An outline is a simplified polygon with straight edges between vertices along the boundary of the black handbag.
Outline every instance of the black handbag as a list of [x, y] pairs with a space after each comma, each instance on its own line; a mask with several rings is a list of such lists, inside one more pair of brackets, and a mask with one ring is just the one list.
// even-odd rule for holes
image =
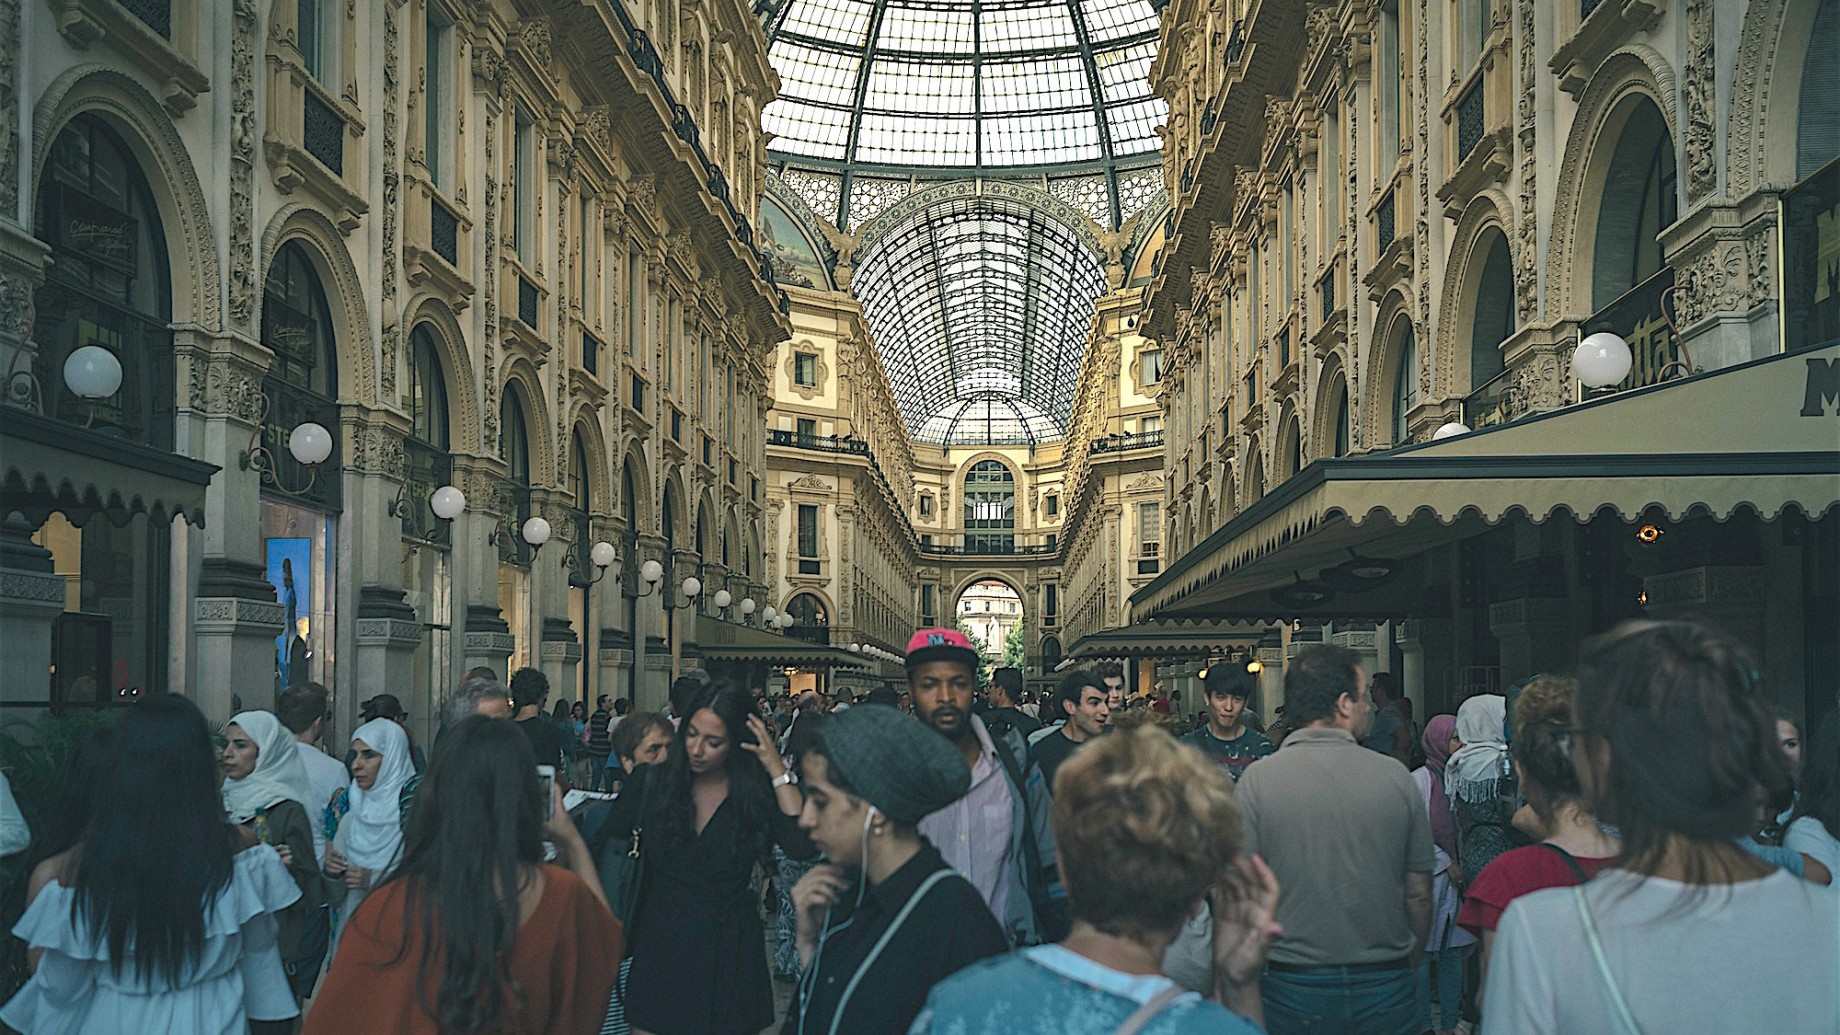
[[655, 780], [650, 767], [646, 767], [641, 782], [639, 806], [629, 839], [605, 838], [596, 861], [598, 873], [609, 907], [625, 928], [625, 941], [629, 947], [632, 943], [634, 921], [644, 875], [644, 856], [642, 850], [642, 829], [648, 812]]

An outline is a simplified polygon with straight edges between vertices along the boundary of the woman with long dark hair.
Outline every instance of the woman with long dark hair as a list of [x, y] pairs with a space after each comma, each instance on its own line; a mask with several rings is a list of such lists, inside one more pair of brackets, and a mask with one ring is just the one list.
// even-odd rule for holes
[[[555, 793], [545, 807], [529, 740], [508, 721], [474, 716], [449, 727], [440, 739], [410, 818], [402, 860], [387, 881], [372, 892], [347, 923], [340, 948], [305, 1026], [306, 1035], [372, 1032], [412, 1035], [489, 1032], [499, 1035], [573, 1035], [599, 1028], [622, 951], [621, 929], [606, 908], [588, 851]], [[543, 863], [543, 839], [555, 841], [570, 869]]]
[[1697, 623], [1637, 621], [1586, 642], [1581, 651], [1574, 721], [1565, 745], [1594, 816], [1620, 829], [1622, 850], [1614, 864], [1583, 885], [1534, 891], [1507, 905], [1494, 940], [1484, 1003], [1484, 1028], [1493, 1035], [1572, 1032], [1632, 1033], [1769, 1031], [1775, 1035], [1833, 1035], [1840, 1023], [1840, 893], [1771, 867], [1734, 842], [1754, 828], [1760, 805], [1789, 782], [1789, 771], [1756, 666], [1748, 650], [1727, 635]]
[[624, 844], [640, 829], [644, 878], [628, 933], [633, 959], [623, 1002], [625, 1017], [635, 1035], [752, 1035], [773, 1021], [774, 1006], [758, 900], [748, 888], [756, 866], [772, 867], [771, 847], [777, 843], [792, 859], [810, 859], [816, 852], [797, 824], [803, 798], [747, 692], [726, 682], [699, 689], [687, 706], [672, 749], [663, 765], [637, 769], [611, 810], [599, 836]]
[[252, 1021], [281, 1021], [299, 1014], [275, 946], [276, 914], [301, 894], [273, 849], [225, 821], [216, 753], [205, 718], [190, 701], [172, 694], [152, 694], [126, 710], [93, 782], [91, 818], [73, 847], [43, 861], [31, 875], [26, 912], [13, 932], [29, 945], [34, 976], [0, 1012], [0, 1021], [23, 1033], [65, 1033], [152, 1031], [242, 1035]]

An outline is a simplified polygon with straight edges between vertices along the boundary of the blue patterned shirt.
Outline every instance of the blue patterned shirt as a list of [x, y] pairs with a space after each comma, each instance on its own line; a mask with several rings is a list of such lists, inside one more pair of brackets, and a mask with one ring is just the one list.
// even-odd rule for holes
[[[1173, 983], [1160, 975], [1128, 975], [1105, 967], [1057, 944], [1020, 950], [966, 967], [934, 988], [908, 1035], [1111, 1035], [1143, 1004]], [[1142, 1029], [1142, 1035], [1261, 1035], [1260, 1027], [1217, 1004], [1189, 992], [1177, 998]]]

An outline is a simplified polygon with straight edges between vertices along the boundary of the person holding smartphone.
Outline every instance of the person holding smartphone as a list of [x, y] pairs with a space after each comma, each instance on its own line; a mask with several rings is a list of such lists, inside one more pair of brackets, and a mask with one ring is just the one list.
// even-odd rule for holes
[[662, 764], [637, 768], [596, 838], [629, 841], [638, 827], [645, 867], [637, 904], [626, 932], [633, 959], [622, 1003], [633, 1035], [754, 1035], [775, 1019], [758, 898], [748, 890], [754, 866], [769, 863], [776, 843], [792, 859], [811, 859], [816, 850], [797, 824], [804, 798], [746, 690], [720, 681], [700, 689], [688, 700], [673, 748]]

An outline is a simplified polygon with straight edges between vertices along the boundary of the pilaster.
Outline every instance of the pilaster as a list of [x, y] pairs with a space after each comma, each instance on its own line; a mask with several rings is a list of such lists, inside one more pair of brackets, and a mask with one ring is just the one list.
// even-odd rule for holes
[[1662, 242], [1670, 265], [1677, 271], [1673, 301], [1681, 340], [1700, 370], [1722, 368], [1772, 354], [1780, 349], [1778, 322], [1779, 301], [1776, 293], [1778, 204], [1779, 191], [1761, 190], [1736, 201], [1714, 198], [1697, 207], [1663, 233]]

